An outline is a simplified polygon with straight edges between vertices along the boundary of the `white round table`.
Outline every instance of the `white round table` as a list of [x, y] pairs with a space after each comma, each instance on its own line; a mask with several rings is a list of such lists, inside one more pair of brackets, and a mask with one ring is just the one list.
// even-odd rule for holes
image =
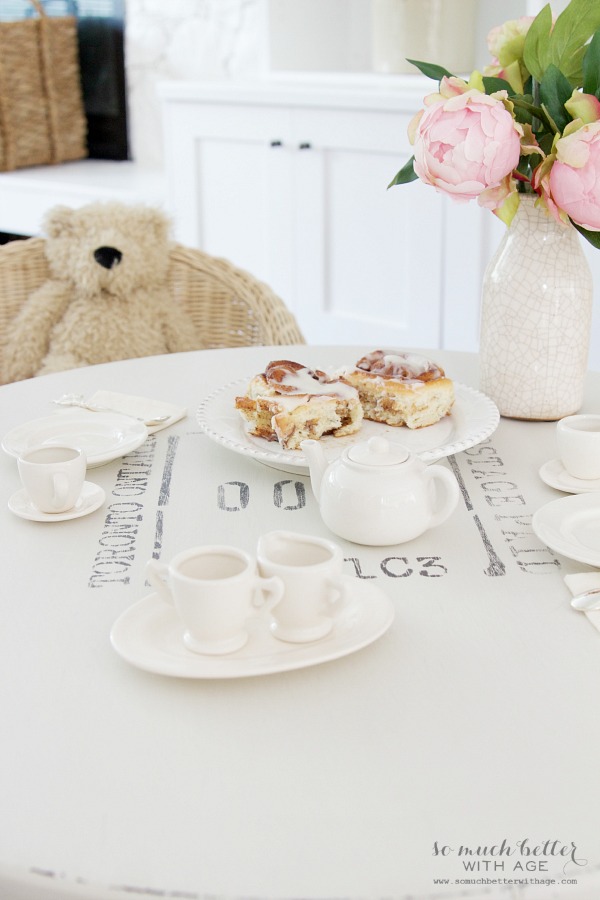
[[[124, 457], [88, 471], [88, 479], [104, 488], [107, 500], [97, 511], [79, 519], [49, 524], [22, 520], [5, 503], [20, 486], [15, 459], [2, 452], [2, 627], [0, 631], [0, 897], [12, 900], [58, 898], [304, 898], [567, 898], [600, 896], [600, 782], [597, 761], [600, 750], [600, 635], [586, 616], [571, 610], [564, 576], [594, 569], [566, 558], [541, 543], [530, 528], [533, 512], [563, 494], [543, 483], [537, 471], [556, 454], [553, 424], [501, 420], [498, 430], [480, 444], [441, 461], [459, 478], [462, 499], [449, 521], [407, 544], [383, 548], [341, 543], [347, 574], [391, 598], [395, 621], [376, 642], [339, 659], [291, 671], [231, 679], [168, 677], [132, 666], [116, 653], [109, 638], [115, 620], [149, 593], [143, 566], [152, 555], [166, 560], [192, 544], [225, 542], [254, 551], [259, 533], [276, 528], [333, 537], [322, 522], [307, 476], [283, 472], [223, 447], [200, 431], [194, 412], [205, 396], [228, 382], [261, 371], [270, 359], [286, 357], [317, 366], [354, 362], [365, 348], [297, 347], [210, 351], [126, 361], [53, 375], [0, 388], [0, 433], [55, 411], [51, 401], [66, 392], [120, 391], [186, 406], [190, 414]], [[477, 359], [472, 355], [431, 351], [453, 380], [477, 388]], [[600, 375], [590, 375], [584, 409], [599, 411]]]

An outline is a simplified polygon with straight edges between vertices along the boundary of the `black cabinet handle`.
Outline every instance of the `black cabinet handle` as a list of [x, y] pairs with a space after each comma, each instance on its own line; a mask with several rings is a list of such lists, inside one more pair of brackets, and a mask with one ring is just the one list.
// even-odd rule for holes
[[273, 140], [270, 142], [270, 146], [274, 148], [283, 146], [283, 142], [280, 140]]
[[311, 144], [308, 142], [303, 142], [299, 144], [299, 149], [302, 150], [311, 149]]

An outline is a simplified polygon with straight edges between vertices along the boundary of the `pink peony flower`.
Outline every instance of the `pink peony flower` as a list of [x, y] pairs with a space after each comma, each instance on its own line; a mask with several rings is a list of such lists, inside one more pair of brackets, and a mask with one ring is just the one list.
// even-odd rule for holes
[[502, 101], [500, 94], [489, 96], [477, 90], [466, 90], [447, 99], [441, 99], [429, 106], [413, 121], [410, 136], [414, 143], [414, 171], [424, 182], [462, 202], [477, 198], [482, 205], [487, 205], [484, 193], [487, 189], [497, 188], [518, 164], [521, 148], [520, 140], [522, 130]]
[[556, 159], [551, 169], [549, 179], [549, 192], [554, 203], [576, 223], [591, 231], [600, 231], [600, 121], [594, 121], [581, 127], [558, 140], [555, 147]]

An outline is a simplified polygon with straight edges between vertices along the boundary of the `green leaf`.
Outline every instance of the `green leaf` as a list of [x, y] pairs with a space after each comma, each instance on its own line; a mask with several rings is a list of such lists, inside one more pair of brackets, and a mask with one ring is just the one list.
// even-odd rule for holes
[[561, 64], [561, 68], [565, 76], [569, 81], [573, 89], [581, 87], [583, 80], [583, 72], [582, 65], [587, 46], [587, 44], [577, 49], [568, 60]]
[[536, 118], [543, 122], [547, 129], [551, 127], [543, 108], [528, 102], [517, 95], [516, 95], [511, 99], [516, 110], [522, 110], [528, 113], [531, 117]]
[[517, 95], [516, 95], [511, 98], [514, 104], [514, 116], [517, 122], [524, 124], [532, 124], [533, 119], [534, 117], [529, 110], [534, 107], [528, 102], [528, 98], [523, 98]]
[[587, 46], [582, 68], [583, 74], [582, 84], [583, 92], [594, 95], [600, 99], [600, 30], [597, 30], [594, 35], [589, 45]]
[[534, 19], [527, 33], [524, 45], [523, 59], [528, 70], [535, 79], [540, 81], [549, 61], [549, 54], [550, 36], [552, 28], [552, 14], [550, 4], [547, 4]]
[[439, 81], [445, 76], [450, 77], [454, 77], [448, 70], [441, 66], [431, 63], [430, 63], [408, 59], [406, 61], [417, 67], [426, 76]]
[[538, 143], [541, 148], [546, 155], [551, 155], [554, 136], [552, 133], [549, 132], [541, 136], [538, 135]]
[[577, 231], [591, 244], [596, 248], [600, 249], [600, 232], [594, 231], [590, 231], [577, 224], [574, 221], [573, 224]]
[[582, 59], [585, 52], [584, 46], [595, 32], [600, 28], [600, 3], [596, 0], [572, 0], [558, 17], [553, 28], [549, 44], [548, 64], [552, 63], [561, 70], [574, 87], [581, 86], [582, 73], [581, 69]]
[[388, 189], [393, 186], [403, 184], [409, 183], [417, 179], [418, 177], [414, 170], [413, 164], [414, 160], [414, 156], [412, 156], [389, 184]]
[[572, 94], [571, 84], [563, 74], [554, 64], [550, 64], [547, 69], [540, 83], [540, 98], [545, 109], [558, 130], [562, 132], [572, 117], [568, 113], [564, 106], [565, 102], [569, 100]]
[[501, 90], [506, 90], [509, 97], [514, 95], [515, 92], [509, 83], [502, 78], [489, 76], [483, 76], [483, 82], [486, 94], [491, 94]]

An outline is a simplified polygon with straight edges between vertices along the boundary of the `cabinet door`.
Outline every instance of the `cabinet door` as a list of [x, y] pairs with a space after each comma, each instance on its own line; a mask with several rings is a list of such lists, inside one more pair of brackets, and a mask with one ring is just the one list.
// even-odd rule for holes
[[294, 112], [294, 139], [296, 146], [311, 145], [296, 152], [294, 256], [296, 267], [294, 309], [309, 341], [410, 346], [440, 346], [443, 219], [435, 192], [417, 183], [387, 190], [388, 183], [410, 155], [406, 131], [410, 116], [399, 113], [320, 109]]
[[411, 153], [405, 131], [412, 113], [348, 109], [326, 106], [180, 101], [165, 104], [165, 130], [169, 199], [179, 241], [227, 258], [269, 283], [295, 314], [308, 341], [411, 346], [440, 346], [443, 218], [434, 192], [416, 184], [387, 190], [387, 185]]
[[183, 103], [167, 103], [165, 110], [165, 125], [169, 207], [175, 221], [175, 237], [186, 245], [198, 247], [215, 256], [222, 256], [266, 282], [290, 305], [293, 289], [291, 188], [293, 157], [289, 147], [290, 112], [283, 108], [225, 104]]

